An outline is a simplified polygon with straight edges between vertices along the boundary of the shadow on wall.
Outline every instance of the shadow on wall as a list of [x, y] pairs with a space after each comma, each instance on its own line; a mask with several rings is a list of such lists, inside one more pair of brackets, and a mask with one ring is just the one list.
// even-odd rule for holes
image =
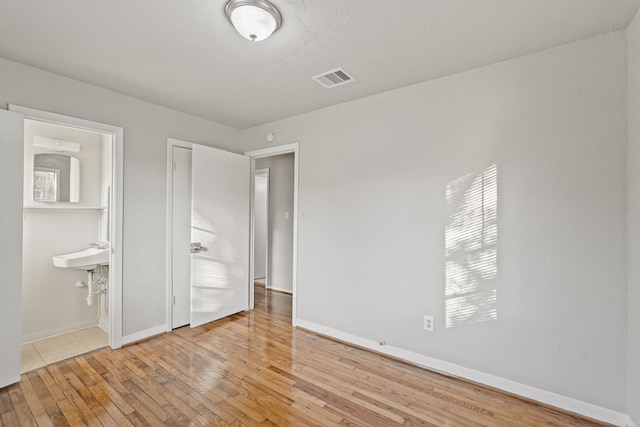
[[446, 188], [446, 199], [452, 210], [445, 227], [445, 313], [446, 327], [450, 328], [458, 325], [489, 321], [498, 319], [497, 301], [498, 293], [497, 287], [498, 263], [497, 245], [498, 241], [498, 211], [497, 207], [498, 183], [497, 165], [493, 164], [477, 175], [469, 174], [449, 183]]

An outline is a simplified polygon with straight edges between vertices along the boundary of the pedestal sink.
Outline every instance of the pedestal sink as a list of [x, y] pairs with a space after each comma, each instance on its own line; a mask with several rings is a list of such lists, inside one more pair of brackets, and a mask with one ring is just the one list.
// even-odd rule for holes
[[74, 268], [84, 270], [93, 270], [99, 265], [109, 265], [109, 248], [91, 247], [84, 250], [72, 253], [55, 256], [52, 257], [54, 266], [62, 268]]

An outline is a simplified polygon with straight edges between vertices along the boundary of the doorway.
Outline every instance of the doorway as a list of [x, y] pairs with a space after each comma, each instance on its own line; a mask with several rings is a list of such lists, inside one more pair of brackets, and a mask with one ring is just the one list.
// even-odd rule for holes
[[[28, 119], [24, 119], [24, 155], [22, 285], [22, 372], [27, 372], [67, 358], [108, 345], [109, 315], [108, 297], [109, 197], [111, 183], [112, 139], [111, 135]], [[56, 256], [91, 249], [105, 257], [103, 262], [71, 267], [55, 265]]]
[[[272, 291], [288, 293], [292, 295], [291, 317], [293, 326], [296, 326], [297, 294], [298, 202], [299, 143], [286, 144], [248, 152], [244, 153], [253, 159], [254, 176], [261, 169], [269, 169], [268, 192], [268, 209], [269, 215], [266, 278], [266, 288]], [[254, 223], [252, 230], [252, 277], [256, 277], [256, 257], [260, 255], [256, 248], [258, 241], [256, 234], [256, 205], [253, 209]], [[252, 280], [250, 293], [252, 309], [255, 303], [255, 284]], [[256, 199], [256, 189], [254, 184], [253, 195]]]
[[[254, 309], [254, 248], [253, 223], [254, 159], [281, 154], [293, 153], [294, 177], [293, 212], [286, 212], [293, 226], [291, 295], [295, 301], [297, 248], [297, 143], [240, 155], [213, 148], [174, 139], [167, 139], [167, 264], [166, 328], [167, 332], [188, 323], [193, 327], [204, 322], [193, 323], [194, 310], [206, 307], [217, 309], [229, 300], [225, 296], [213, 297], [223, 287], [214, 285], [219, 275], [226, 278], [222, 285], [227, 286], [226, 279], [243, 277], [243, 282], [236, 285], [235, 289], [227, 289], [228, 293], [234, 297], [244, 295], [244, 308], [230, 311], [221, 317], [240, 311]], [[227, 197], [210, 196], [206, 198], [207, 209], [215, 210], [218, 214], [229, 216], [228, 221], [212, 226], [209, 220], [204, 221], [195, 205], [195, 190], [185, 193], [192, 194], [192, 202], [188, 212], [178, 213], [179, 209], [174, 204], [178, 192], [185, 192], [178, 190], [179, 182], [175, 181], [176, 153], [179, 149], [197, 150], [202, 154], [188, 153], [195, 165], [191, 175], [191, 185], [196, 186], [195, 162], [211, 154], [218, 153], [213, 157], [222, 156], [221, 161], [215, 168], [208, 165], [200, 165], [212, 173], [206, 180], [208, 187], [213, 183], [220, 183], [220, 189], [228, 191], [232, 183], [246, 180], [248, 191], [239, 188], [230, 192], [235, 211], [230, 217], [226, 209], [216, 205]], [[218, 236], [213, 237], [211, 241], [223, 241], [227, 253], [242, 253], [247, 255], [246, 261], [242, 260], [234, 261], [232, 266], [225, 266], [220, 263], [206, 267], [195, 267], [196, 256], [184, 257], [187, 243], [191, 254], [195, 249], [199, 259], [201, 250], [216, 258], [216, 253], [210, 251], [209, 245], [199, 245], [200, 241], [193, 240], [198, 227], [206, 225], [208, 229], [205, 234], [222, 232], [238, 223], [238, 219], [246, 214], [252, 219], [246, 225], [246, 237], [243, 233], [232, 237], [222, 239]], [[189, 216], [192, 227], [190, 234], [185, 231], [185, 220], [180, 221], [182, 225], [175, 223], [174, 215]], [[245, 162], [249, 167], [231, 180], [229, 175], [237, 172], [233, 166]], [[180, 316], [183, 320], [174, 322], [174, 314], [180, 311], [190, 314], [191, 320], [185, 324], [186, 315]], [[194, 297], [202, 296], [204, 291], [211, 296], [205, 304], [194, 302]], [[200, 289], [195, 289], [193, 277], [199, 280], [203, 278], [203, 272], [209, 275], [200, 285]], [[178, 294], [180, 289], [184, 290], [182, 302], [178, 302]], [[183, 227], [182, 235], [190, 238], [180, 237], [179, 227]], [[238, 244], [239, 250], [229, 249]], [[295, 314], [295, 302], [291, 310]], [[295, 327], [295, 316], [292, 321]], [[212, 318], [206, 321], [216, 320]]]
[[266, 288], [269, 288], [269, 263], [270, 231], [269, 226], [270, 222], [269, 209], [269, 185], [270, 180], [269, 175], [269, 168], [263, 168], [261, 169], [256, 169], [254, 176], [254, 246], [253, 263], [254, 261], [253, 277], [254, 285]]
[[[254, 223], [254, 266], [255, 286], [265, 282], [265, 287], [274, 291], [289, 293], [293, 293], [293, 214], [294, 196], [294, 153], [282, 154], [255, 159], [256, 172], [255, 176]], [[260, 269], [262, 262], [266, 263], [264, 271], [266, 278], [264, 282], [259, 279], [265, 275]], [[265, 231], [261, 226], [265, 220]], [[268, 181], [266, 175], [264, 171], [268, 171]], [[264, 208], [267, 212], [263, 213]]]
[[248, 285], [249, 277], [250, 205], [250, 159], [245, 156], [197, 144], [168, 139], [167, 214], [167, 331], [187, 325], [194, 327], [249, 309]]
[[[88, 350], [99, 341], [91, 330], [79, 331], [85, 328], [98, 327], [105, 330], [108, 336], [108, 345], [113, 349], [122, 347], [122, 262], [123, 170], [122, 166], [123, 150], [123, 128], [10, 104], [9, 110], [22, 115], [25, 123], [25, 161], [29, 165], [22, 180], [25, 204], [23, 217], [30, 228], [24, 234], [25, 253], [29, 249], [29, 257], [23, 256], [24, 271], [38, 269], [28, 264], [34, 251], [44, 252], [43, 246], [53, 246], [56, 239], [68, 240], [69, 233], [59, 236], [43, 237], [42, 231], [64, 223], [69, 231], [82, 223], [88, 234], [84, 234], [77, 247], [65, 247], [62, 254], [84, 250], [91, 243], [106, 247], [104, 251], [108, 266], [97, 265], [92, 269], [81, 272], [82, 268], [60, 268], [66, 278], [63, 284], [74, 291], [87, 292], [82, 297], [82, 303], [93, 306], [96, 314], [96, 319], [73, 319], [65, 324], [56, 325], [43, 332], [34, 331], [26, 340], [38, 339], [38, 333], [58, 335], [67, 332], [71, 333], [67, 341], [82, 342]], [[86, 179], [85, 185], [95, 184], [94, 192], [78, 192], [79, 202], [45, 203], [34, 201], [35, 187], [31, 188], [36, 175], [32, 148], [37, 135], [48, 131], [87, 136], [84, 155], [92, 151], [98, 156], [88, 156], [81, 162], [76, 159], [81, 156], [78, 151], [73, 154], [78, 164], [77, 179]], [[47, 280], [29, 275], [25, 275], [25, 279], [30, 281]], [[47, 263], [51, 260], [48, 254], [41, 253], [41, 261]], [[98, 292], [98, 282], [104, 285], [103, 292]], [[51, 304], [51, 300], [42, 302], [44, 308]], [[73, 149], [82, 150], [82, 143]], [[96, 238], [84, 241], [90, 235]], [[79, 279], [68, 282], [71, 277]], [[88, 284], [94, 285], [90, 290]], [[58, 342], [51, 346], [59, 346]], [[56, 252], [61, 249], [51, 249]], [[74, 269], [79, 271], [74, 275]]]

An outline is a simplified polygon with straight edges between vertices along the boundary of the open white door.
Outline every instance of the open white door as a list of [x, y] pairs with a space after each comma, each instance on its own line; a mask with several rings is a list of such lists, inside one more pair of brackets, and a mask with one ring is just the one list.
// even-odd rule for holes
[[191, 327], [195, 327], [250, 308], [249, 307], [250, 196], [251, 174], [249, 157], [195, 144], [192, 147], [192, 208], [191, 231], [192, 252], [191, 273]]
[[0, 270], [2, 274], [0, 305], [0, 388], [16, 382], [20, 380], [21, 334], [22, 244], [22, 232], [23, 196], [22, 182], [24, 159], [24, 115], [0, 109], [0, 144], [2, 148], [0, 159], [0, 193], [2, 197], [2, 209], [0, 209], [0, 234], [2, 238], [0, 249]]

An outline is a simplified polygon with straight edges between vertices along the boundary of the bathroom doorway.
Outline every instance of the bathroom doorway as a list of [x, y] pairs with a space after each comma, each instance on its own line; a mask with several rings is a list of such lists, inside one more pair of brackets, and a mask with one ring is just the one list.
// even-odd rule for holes
[[[121, 346], [121, 295], [122, 153], [122, 128], [17, 106], [10, 104], [9, 109], [24, 115], [23, 233], [22, 332], [22, 373], [30, 370], [107, 345], [116, 348]], [[90, 252], [92, 259], [85, 257]]]

